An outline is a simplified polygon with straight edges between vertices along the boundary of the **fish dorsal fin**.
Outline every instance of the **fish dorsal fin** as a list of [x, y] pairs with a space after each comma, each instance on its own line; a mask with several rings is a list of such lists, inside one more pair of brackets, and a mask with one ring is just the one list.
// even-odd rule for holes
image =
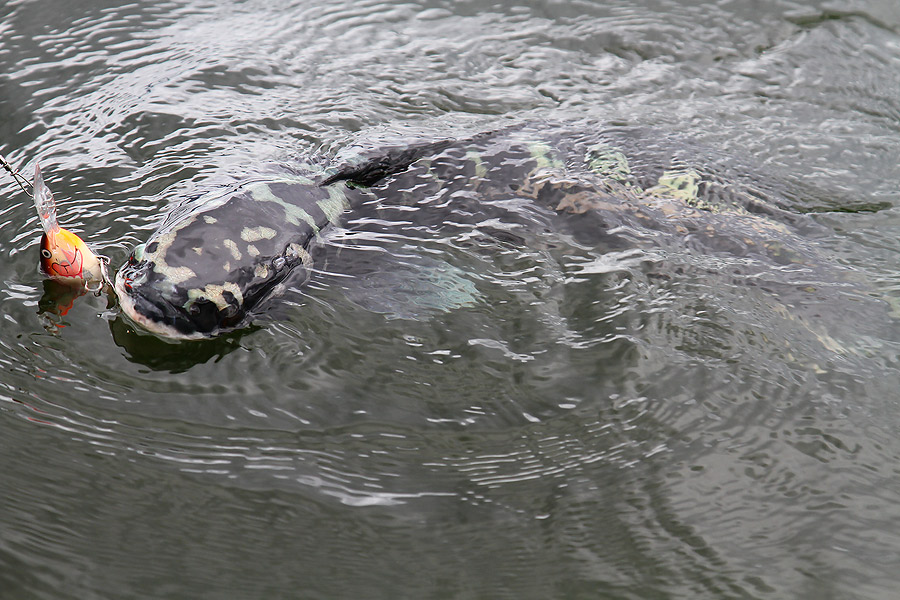
[[339, 181], [346, 181], [353, 184], [368, 187], [391, 175], [401, 172], [422, 157], [439, 153], [453, 144], [453, 140], [441, 140], [441, 141], [417, 144], [402, 148], [389, 150], [372, 158], [365, 158], [358, 162], [340, 166], [337, 171], [321, 182], [319, 186], [326, 186]]

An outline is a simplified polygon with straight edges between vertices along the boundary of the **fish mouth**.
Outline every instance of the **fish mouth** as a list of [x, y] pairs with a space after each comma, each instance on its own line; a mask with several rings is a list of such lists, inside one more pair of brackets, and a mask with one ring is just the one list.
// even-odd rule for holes
[[[142, 290], [141, 294], [135, 294], [133, 289], [129, 289], [125, 279], [120, 273], [117, 277], [113, 289], [118, 299], [121, 312], [131, 321], [150, 333], [163, 337], [179, 340], [195, 340], [207, 338], [210, 334], [205, 334], [189, 321], [183, 311], [165, 300], [159, 293], [154, 290]], [[147, 294], [146, 291], [156, 292]]]
[[236, 277], [234, 281], [192, 286], [179, 286], [156, 271], [153, 261], [132, 259], [118, 271], [113, 286], [121, 311], [127, 319], [148, 332], [176, 340], [206, 339], [230, 332], [245, 325], [249, 317], [249, 310], [260, 302], [278, 291], [280, 282], [290, 270], [284, 269], [277, 276], [250, 286], [246, 285], [246, 278]]
[[118, 299], [121, 311], [128, 319], [148, 332], [164, 337], [179, 340], [202, 339], [210, 338], [233, 328], [246, 316], [241, 305], [234, 303], [226, 303], [220, 308], [214, 298], [205, 297], [202, 293], [192, 296], [196, 290], [180, 288], [155, 271], [153, 261], [131, 259], [117, 272], [113, 290]]
[[[247, 317], [242, 290], [235, 284], [216, 285], [208, 284], [204, 289], [180, 288], [151, 269], [154, 263], [146, 261], [130, 261], [118, 271], [113, 288], [123, 314], [135, 324], [153, 334], [178, 340], [207, 339], [230, 331], [242, 325]], [[234, 289], [222, 289], [230, 285]]]

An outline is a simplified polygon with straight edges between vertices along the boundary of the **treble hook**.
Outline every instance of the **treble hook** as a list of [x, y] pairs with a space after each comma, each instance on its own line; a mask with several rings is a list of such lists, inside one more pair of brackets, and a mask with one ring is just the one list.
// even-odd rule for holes
[[93, 282], [97, 285], [92, 286], [91, 283], [86, 283], [85, 288], [96, 296], [100, 296], [105, 286], [109, 286], [111, 290], [115, 282], [109, 277], [108, 268], [111, 260], [108, 256], [100, 254], [95, 254], [100, 264], [100, 280]]

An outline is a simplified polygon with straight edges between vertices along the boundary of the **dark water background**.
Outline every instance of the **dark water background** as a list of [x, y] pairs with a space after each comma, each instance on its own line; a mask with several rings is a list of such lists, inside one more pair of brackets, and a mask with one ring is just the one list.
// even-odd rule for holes
[[[797, 275], [672, 243], [665, 253], [607, 252], [545, 233], [524, 246], [478, 248], [476, 229], [417, 228], [415, 214], [352, 215], [324, 247], [327, 270], [288, 296], [256, 330], [212, 344], [184, 347], [129, 335], [104, 298], [82, 297], [63, 318], [39, 313], [43, 282], [36, 265], [39, 228], [33, 208], [6, 177], [0, 187], [0, 598], [895, 598], [900, 594], [899, 357], [900, 345], [900, 197], [900, 7], [892, 0], [824, 2], [643, 0], [604, 2], [148, 2], [13, 0], [0, 5], [0, 151], [29, 175], [38, 157], [59, 203], [61, 221], [119, 263], [153, 229], [169, 203], [210, 181], [296, 161], [326, 162], [351, 140], [414, 132], [446, 136], [519, 120], [593, 121], [645, 126], [698, 144], [785, 184], [784, 202], [807, 223], [800, 243], [822, 269]], [[807, 293], [781, 293], [787, 282]]]

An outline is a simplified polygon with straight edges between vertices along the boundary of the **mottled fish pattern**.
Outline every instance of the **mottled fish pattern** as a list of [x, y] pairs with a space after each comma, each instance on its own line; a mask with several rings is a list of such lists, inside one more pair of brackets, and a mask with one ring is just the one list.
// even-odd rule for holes
[[[700, 170], [670, 153], [647, 152], [631, 133], [605, 133], [573, 139], [570, 132], [545, 137], [528, 130], [506, 130], [461, 140], [413, 145], [350, 161], [328, 175], [317, 178], [294, 175], [253, 181], [208, 194], [172, 213], [146, 243], [136, 247], [116, 278], [115, 289], [123, 311], [136, 323], [157, 334], [178, 338], [206, 338], [244, 325], [290, 274], [294, 282], [306, 277], [313, 266], [309, 246], [326, 227], [339, 221], [343, 213], [367, 198], [433, 194], [466, 188], [470, 197], [483, 199], [516, 198], [535, 202], [561, 213], [594, 214], [598, 229], [611, 230], [621, 226], [648, 228], [683, 235], [732, 239], [738, 252], [748, 244], [781, 253], [791, 236], [784, 223], [790, 216], [753, 189], [732, 185]], [[728, 213], [727, 222], [709, 216]]]
[[143, 244], [136, 247], [116, 278], [116, 291], [124, 310], [131, 318], [152, 331], [172, 337], [198, 337], [210, 335], [236, 327], [290, 274], [301, 277], [312, 265], [307, 246], [325, 228], [336, 221], [350, 205], [345, 185], [321, 187], [305, 177], [291, 177], [251, 182], [196, 200], [194, 209], [168, 221]]

